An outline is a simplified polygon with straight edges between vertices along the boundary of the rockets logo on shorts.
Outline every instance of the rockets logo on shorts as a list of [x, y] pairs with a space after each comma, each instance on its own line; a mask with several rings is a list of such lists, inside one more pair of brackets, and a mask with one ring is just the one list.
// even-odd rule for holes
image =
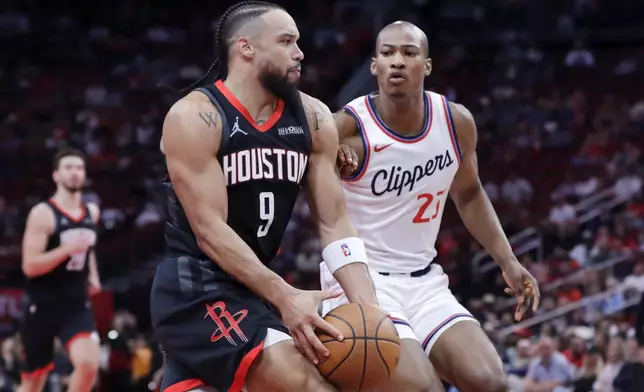
[[351, 254], [351, 252], [347, 244], [342, 244], [341, 247], [343, 253], [345, 257], [350, 256]]

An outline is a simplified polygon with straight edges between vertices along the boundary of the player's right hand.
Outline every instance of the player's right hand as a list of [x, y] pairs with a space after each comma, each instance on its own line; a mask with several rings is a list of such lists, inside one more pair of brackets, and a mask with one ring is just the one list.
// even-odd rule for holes
[[336, 166], [340, 174], [341, 178], [347, 177], [354, 173], [358, 168], [358, 161], [359, 159], [357, 153], [354, 149], [347, 145], [343, 144], [339, 146], [338, 154], [336, 162]]
[[318, 313], [318, 307], [322, 301], [340, 296], [343, 292], [306, 291], [302, 290], [296, 290], [295, 294], [285, 298], [282, 304], [279, 304], [278, 309], [285, 324], [294, 340], [296, 345], [313, 363], [317, 365], [328, 357], [329, 352], [316, 335], [313, 328], [317, 328], [341, 341], [343, 337], [339, 331], [324, 320]]

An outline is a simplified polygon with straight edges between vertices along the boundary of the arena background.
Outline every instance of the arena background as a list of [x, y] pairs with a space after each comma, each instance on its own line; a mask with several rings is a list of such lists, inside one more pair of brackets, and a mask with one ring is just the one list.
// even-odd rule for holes
[[[539, 336], [552, 336], [580, 377], [606, 377], [605, 370], [636, 362], [644, 375], [644, 350], [638, 354], [637, 336], [644, 345], [644, 330], [635, 328], [636, 308], [644, 288], [644, 200], [642, 192], [644, 133], [644, 15], [637, 0], [444, 0], [343, 0], [295, 0], [281, 3], [297, 18], [305, 57], [301, 89], [327, 103], [332, 109], [376, 87], [366, 68], [378, 29], [397, 19], [412, 21], [428, 32], [434, 68], [426, 86], [466, 106], [474, 113], [479, 129], [479, 157], [482, 179], [519, 257], [540, 282], [543, 299], [539, 312], [518, 325], [512, 321], [513, 299], [504, 296], [500, 272], [463, 228], [453, 206], [448, 207], [438, 242], [440, 261], [450, 277], [452, 289], [478, 319], [498, 347], [515, 391], [519, 391], [529, 362], [540, 356]], [[20, 322], [23, 278], [20, 266], [20, 243], [27, 210], [52, 193], [51, 158], [58, 147], [68, 145], [82, 149], [88, 156], [88, 181], [84, 199], [97, 202], [103, 211], [98, 256], [104, 291], [93, 298], [102, 344], [100, 391], [143, 391], [154, 389], [162, 359], [149, 331], [149, 286], [163, 246], [162, 205], [157, 189], [164, 166], [158, 150], [162, 119], [177, 96], [156, 87], [160, 83], [182, 87], [203, 74], [213, 59], [212, 24], [230, 1], [145, 2], [141, 1], [22, 1], [4, 2], [0, 9], [0, 336], [0, 391], [14, 391], [20, 353], [15, 333]], [[316, 289], [320, 250], [305, 204], [299, 202], [273, 268], [299, 287]], [[55, 370], [50, 376], [48, 391], [62, 391], [71, 368], [59, 346]], [[604, 369], [589, 370], [589, 362], [603, 356]]]

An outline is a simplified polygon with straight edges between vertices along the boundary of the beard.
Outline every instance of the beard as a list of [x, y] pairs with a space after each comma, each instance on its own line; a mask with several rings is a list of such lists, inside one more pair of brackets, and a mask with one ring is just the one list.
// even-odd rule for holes
[[68, 192], [72, 194], [78, 193], [79, 192], [83, 189], [83, 185], [74, 186], [62, 184], [63, 188]]
[[263, 87], [267, 89], [271, 93], [277, 97], [285, 101], [285, 103], [292, 105], [296, 104], [300, 102], [300, 98], [297, 81], [291, 83], [288, 79], [288, 71], [285, 73], [281, 73], [278, 68], [269, 63], [268, 63], [260, 70], [259, 80]]

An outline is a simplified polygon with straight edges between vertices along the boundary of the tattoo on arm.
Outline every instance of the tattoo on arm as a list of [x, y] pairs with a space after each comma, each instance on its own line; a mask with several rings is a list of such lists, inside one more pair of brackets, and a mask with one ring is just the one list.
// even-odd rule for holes
[[310, 123], [311, 129], [313, 131], [319, 130], [321, 125], [325, 120], [324, 114], [317, 108], [308, 104], [304, 104], [305, 113]]
[[219, 118], [219, 113], [215, 112], [199, 112], [199, 115], [202, 120], [209, 126], [207, 127], [216, 126], [217, 122]]
[[323, 114], [319, 112], [314, 112], [313, 115], [313, 130], [316, 131], [320, 129], [320, 124], [325, 121]]

